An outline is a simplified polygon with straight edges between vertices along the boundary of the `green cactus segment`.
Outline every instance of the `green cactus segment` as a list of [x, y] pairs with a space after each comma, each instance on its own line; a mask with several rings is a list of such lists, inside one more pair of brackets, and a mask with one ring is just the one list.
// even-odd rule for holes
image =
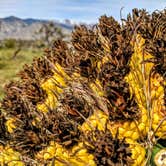
[[[152, 152], [152, 156], [151, 161], [152, 166], [157, 166], [155, 165], [160, 166], [160, 163], [162, 166], [162, 161], [164, 164], [164, 159], [166, 159], [166, 157], [163, 156], [162, 158], [162, 154], [161, 151], [162, 152], [164, 148], [164, 147], [159, 144], [156, 144], [153, 148]], [[161, 158], [160, 156], [160, 153], [161, 153]], [[166, 155], [166, 150], [165, 153]]]

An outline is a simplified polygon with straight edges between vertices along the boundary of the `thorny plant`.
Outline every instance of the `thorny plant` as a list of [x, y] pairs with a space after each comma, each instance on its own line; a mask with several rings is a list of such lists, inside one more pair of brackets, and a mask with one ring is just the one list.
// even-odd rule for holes
[[[125, 76], [132, 72], [134, 73], [134, 78], [136, 82], [143, 90], [144, 99], [140, 96], [142, 104], [145, 106], [148, 112], [149, 124], [149, 130], [146, 138], [139, 132], [141, 137], [140, 144], [145, 144], [148, 151], [146, 165], [150, 164], [152, 150], [157, 141], [155, 134], [162, 124], [166, 119], [166, 117], [162, 118], [154, 132], [152, 129], [153, 114], [152, 110], [151, 87], [151, 82], [150, 78], [153, 76], [153, 72], [158, 73], [165, 79], [165, 58], [166, 52], [165, 48], [166, 42], [165, 31], [164, 27], [165, 23], [166, 10], [160, 13], [155, 12], [150, 15], [144, 10], [140, 10], [134, 9], [132, 15], [128, 15], [127, 20], [123, 20], [122, 27], [113, 17], [101, 16], [99, 23], [94, 29], [89, 29], [85, 26], [77, 26], [72, 34], [72, 46], [69, 47], [65, 42], [60, 40], [56, 41], [53, 46], [45, 51], [45, 57], [34, 60], [31, 66], [26, 65], [20, 75], [22, 81], [10, 83], [6, 88], [7, 94], [2, 103], [2, 106], [6, 112], [6, 115], [15, 119], [15, 127], [11, 133], [7, 132], [4, 125], [5, 119], [2, 114], [0, 123], [3, 123], [0, 129], [4, 137], [0, 138], [2, 142], [7, 138], [7, 143], [9, 142], [12, 147], [29, 158], [34, 158], [35, 154], [49, 145], [50, 141], [54, 140], [64, 147], [70, 149], [79, 142], [82, 137], [85, 146], [89, 152], [94, 154], [96, 164], [101, 165], [129, 165], [133, 162], [131, 159], [131, 152], [128, 143], [125, 142], [125, 138], [121, 140], [118, 139], [118, 130], [114, 138], [109, 130], [100, 131], [92, 126], [88, 119], [93, 114], [97, 114], [96, 110], [101, 110], [108, 116], [108, 120], [115, 122], [130, 121], [134, 120], [139, 130], [136, 120], [141, 116], [137, 101], [136, 96], [130, 94], [129, 84], [125, 80]], [[132, 61], [133, 71], [130, 70], [130, 65], [131, 57], [134, 52], [131, 42], [138, 45], [137, 36], [139, 34], [146, 40], [143, 48], [141, 68], [139, 70]], [[55, 96], [58, 101], [56, 107], [52, 108], [45, 102], [50, 94], [41, 88], [42, 83], [50, 79], [52, 77], [52, 84], [62, 90], [62, 93], [52, 90], [48, 92]], [[102, 95], [97, 95], [91, 88], [91, 84], [97, 85], [96, 80], [100, 80]], [[54, 67], [57, 62], [62, 68], [73, 80], [65, 78], [63, 74]], [[82, 133], [80, 126], [86, 122], [93, 132]], [[55, 72], [62, 78], [67, 87], [60, 84], [54, 77]], [[153, 62], [154, 64], [149, 75], [147, 77], [146, 66], [149, 62]], [[70, 163], [55, 156], [52, 161], [53, 166], [56, 160], [70, 166]], [[47, 108], [47, 112], [41, 112], [36, 105], [43, 103]], [[153, 58], [149, 59], [145, 59], [145, 52], [152, 54]], [[73, 77], [73, 71], [80, 75]], [[148, 88], [145, 86], [148, 79]], [[104, 57], [108, 60], [103, 62]], [[96, 120], [100, 122], [100, 117]], [[164, 88], [164, 96], [166, 92]], [[164, 107], [166, 102], [164, 99]], [[118, 147], [118, 151], [114, 150]], [[87, 146], [86, 142], [90, 143]]]

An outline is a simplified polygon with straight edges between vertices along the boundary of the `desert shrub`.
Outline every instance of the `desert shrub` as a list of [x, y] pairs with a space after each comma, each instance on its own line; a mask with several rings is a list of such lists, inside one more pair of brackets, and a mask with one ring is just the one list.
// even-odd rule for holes
[[14, 39], [5, 39], [3, 42], [4, 47], [7, 48], [15, 48], [17, 44], [17, 41]]

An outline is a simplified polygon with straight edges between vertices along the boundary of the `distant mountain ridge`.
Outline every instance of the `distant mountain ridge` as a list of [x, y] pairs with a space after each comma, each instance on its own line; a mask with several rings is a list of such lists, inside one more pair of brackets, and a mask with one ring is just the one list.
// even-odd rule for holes
[[[9, 38], [19, 39], [26, 40], [32, 40], [36, 38], [36, 32], [38, 32], [41, 27], [43, 23], [46, 23], [50, 21], [50, 20], [45, 20], [31, 18], [23, 19], [13, 16], [8, 16], [10, 17], [0, 18], [0, 40], [1, 40]], [[55, 25], [63, 29], [62, 30], [62, 31], [67, 34], [71, 33], [72, 30], [74, 26], [70, 21], [70, 20], [65, 21], [67, 22], [53, 21], [51, 19], [51, 21], [55, 23]]]
[[0, 18], [0, 20], [7, 22], [21, 21], [27, 24], [30, 24], [38, 22], [47, 22], [48, 20], [47, 21], [45, 20], [36, 19], [30, 18], [22, 19], [18, 17], [12, 16], [8, 16], [10, 17]]

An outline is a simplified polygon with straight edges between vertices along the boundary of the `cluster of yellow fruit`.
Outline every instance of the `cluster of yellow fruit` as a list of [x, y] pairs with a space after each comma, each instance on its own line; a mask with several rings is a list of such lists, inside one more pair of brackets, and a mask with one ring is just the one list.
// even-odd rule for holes
[[66, 43], [62, 41], [56, 41], [51, 49], [46, 51], [46, 56], [42, 59], [34, 60], [32, 66], [25, 66], [24, 70], [21, 74], [22, 81], [18, 82], [12, 83], [6, 88], [6, 96], [2, 103], [2, 109], [1, 113], [3, 118], [0, 129], [0, 143], [2, 142], [0, 149], [0, 164], [13, 166], [16, 165], [50, 165], [92, 166], [99, 165], [122, 166], [129, 165], [136, 166], [155, 165], [159, 166], [166, 165], [166, 151], [165, 147], [166, 133], [166, 117], [165, 98], [166, 92], [165, 88], [166, 82], [165, 78], [166, 68], [165, 62], [166, 42], [165, 24], [166, 10], [159, 12], [155, 12], [150, 15], [144, 10], [134, 9], [132, 15], [128, 15], [127, 20], [121, 25], [111, 17], [102, 16], [96, 29], [89, 29], [84, 26], [76, 27], [72, 35], [72, 42], [73, 46], [68, 47]]

